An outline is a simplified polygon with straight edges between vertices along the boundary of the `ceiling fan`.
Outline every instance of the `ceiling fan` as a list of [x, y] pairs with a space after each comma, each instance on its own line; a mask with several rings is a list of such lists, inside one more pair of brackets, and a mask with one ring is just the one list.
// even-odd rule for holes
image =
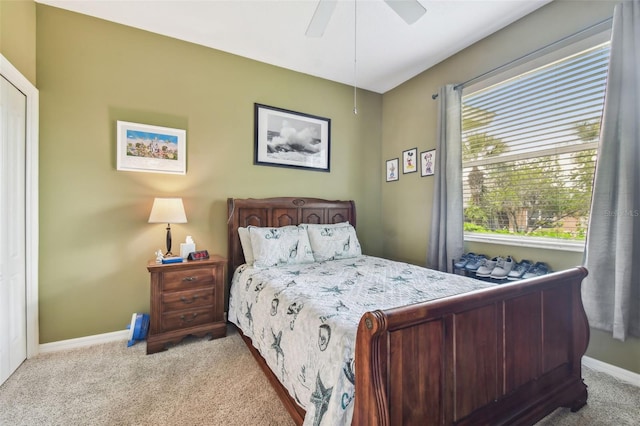
[[[317, 7], [306, 31], [306, 35], [310, 37], [321, 37], [325, 30], [336, 6], [338, 0], [318, 0]], [[385, 3], [392, 9], [409, 25], [414, 23], [426, 12], [426, 8], [420, 4], [418, 0], [384, 0]]]

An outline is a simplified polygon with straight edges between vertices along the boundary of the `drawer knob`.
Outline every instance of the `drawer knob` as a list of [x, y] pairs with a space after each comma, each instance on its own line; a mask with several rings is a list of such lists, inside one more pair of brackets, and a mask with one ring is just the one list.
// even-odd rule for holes
[[190, 304], [196, 301], [199, 297], [199, 296], [200, 295], [196, 294], [190, 299], [189, 299], [183, 296], [181, 297], [180, 298], [181, 301], [186, 304]]
[[181, 315], [180, 318], [183, 322], [192, 322], [198, 315], [198, 313], [193, 313], [190, 318], [188, 318], [184, 315]]
[[183, 281], [188, 282], [192, 282], [197, 280], [197, 277], [191, 276], [189, 277], [187, 277], [183, 278]]

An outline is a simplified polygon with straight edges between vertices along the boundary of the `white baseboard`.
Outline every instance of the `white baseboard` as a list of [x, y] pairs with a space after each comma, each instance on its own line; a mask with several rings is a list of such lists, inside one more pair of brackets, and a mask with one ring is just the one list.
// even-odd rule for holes
[[39, 345], [39, 353], [48, 353], [79, 348], [105, 343], [124, 340], [128, 340], [129, 336], [129, 330], [121, 330], [123, 331], [118, 331], [83, 337], [65, 340], [42, 344]]
[[583, 356], [582, 361], [583, 365], [594, 370], [608, 374], [620, 380], [636, 386], [640, 388], [640, 374], [635, 373], [590, 357]]

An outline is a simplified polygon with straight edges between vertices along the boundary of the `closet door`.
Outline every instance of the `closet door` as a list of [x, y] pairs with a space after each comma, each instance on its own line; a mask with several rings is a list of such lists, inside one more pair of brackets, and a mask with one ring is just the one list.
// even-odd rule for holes
[[0, 384], [4, 382], [20, 365], [27, 357], [26, 272], [26, 161], [27, 97], [3, 76], [0, 75]]

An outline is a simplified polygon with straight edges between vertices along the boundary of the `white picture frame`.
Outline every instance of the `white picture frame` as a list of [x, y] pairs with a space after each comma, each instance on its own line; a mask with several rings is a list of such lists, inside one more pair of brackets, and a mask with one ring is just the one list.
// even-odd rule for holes
[[117, 171], [126, 171], [175, 174], [186, 175], [186, 130], [122, 121], [117, 121]]

